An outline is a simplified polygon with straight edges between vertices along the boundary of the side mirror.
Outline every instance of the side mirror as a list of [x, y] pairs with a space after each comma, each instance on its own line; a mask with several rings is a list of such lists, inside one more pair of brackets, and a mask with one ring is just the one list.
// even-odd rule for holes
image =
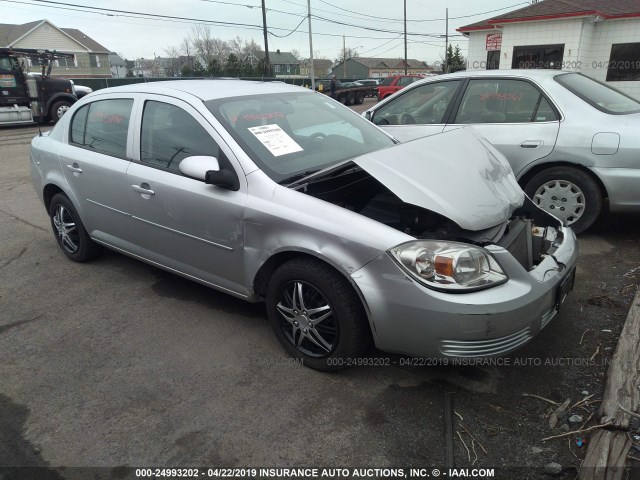
[[179, 165], [179, 170], [185, 175], [199, 180], [203, 180], [206, 184], [210, 184], [233, 191], [238, 191], [240, 187], [239, 179], [234, 171], [230, 168], [221, 168], [217, 158], [209, 156], [191, 156], [182, 160]]
[[192, 178], [205, 181], [207, 172], [213, 170], [218, 171], [220, 168], [217, 158], [210, 156], [191, 156], [183, 159], [180, 163], [178, 167], [181, 173]]
[[371, 111], [367, 111], [366, 113], [365, 111], [365, 118], [369, 121], [371, 121], [372, 117], [372, 113]]
[[220, 170], [210, 170], [206, 172], [205, 179], [205, 183], [213, 185], [230, 190], [234, 191], [238, 191], [240, 187], [239, 180], [235, 172], [228, 168], [224, 168]]

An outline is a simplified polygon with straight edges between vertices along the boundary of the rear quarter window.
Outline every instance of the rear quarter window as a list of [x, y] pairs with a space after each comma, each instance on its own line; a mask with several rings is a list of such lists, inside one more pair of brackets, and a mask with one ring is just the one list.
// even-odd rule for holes
[[609, 86], [578, 73], [560, 74], [554, 77], [555, 81], [574, 94], [592, 106], [601, 111], [608, 114], [616, 115], [636, 113], [640, 112], [640, 102], [629, 96]]

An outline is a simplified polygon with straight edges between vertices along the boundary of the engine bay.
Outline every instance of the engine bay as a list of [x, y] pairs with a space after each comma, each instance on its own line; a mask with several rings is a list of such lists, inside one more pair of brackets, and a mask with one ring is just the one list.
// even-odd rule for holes
[[523, 205], [515, 211], [509, 220], [493, 227], [477, 231], [465, 230], [444, 216], [426, 209], [404, 202], [366, 171], [356, 167], [333, 176], [324, 177], [300, 184], [295, 187], [299, 191], [367, 217], [419, 239], [428, 239], [457, 241], [482, 246], [493, 244], [506, 248], [527, 270], [533, 269], [547, 255], [553, 254], [559, 241], [562, 241], [559, 221], [537, 207], [526, 197]]

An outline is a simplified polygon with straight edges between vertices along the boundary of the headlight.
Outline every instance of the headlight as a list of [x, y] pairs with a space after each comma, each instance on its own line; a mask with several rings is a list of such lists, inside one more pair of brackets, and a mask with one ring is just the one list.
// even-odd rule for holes
[[492, 287], [507, 281], [507, 277], [495, 259], [484, 249], [466, 244], [453, 242], [426, 240], [420, 240], [403, 244], [393, 248], [389, 252], [399, 265], [414, 278], [428, 287], [438, 290], [453, 292], [467, 292]]

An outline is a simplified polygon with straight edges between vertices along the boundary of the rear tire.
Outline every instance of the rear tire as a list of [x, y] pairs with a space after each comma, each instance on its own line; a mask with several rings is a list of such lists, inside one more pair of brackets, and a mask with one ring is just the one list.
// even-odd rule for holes
[[322, 371], [335, 371], [346, 367], [349, 361], [365, 352], [370, 343], [371, 333], [361, 301], [352, 287], [344, 277], [327, 265], [316, 260], [305, 258], [297, 258], [282, 264], [272, 275], [267, 288], [266, 303], [269, 319], [276, 336], [284, 348], [291, 356], [302, 360], [305, 366]]
[[579, 169], [571, 167], [558, 166], [549, 168], [538, 173], [528, 181], [525, 187], [525, 191], [535, 204], [560, 219], [566, 226], [570, 226], [576, 234], [584, 231], [594, 223], [600, 214], [603, 206], [603, 194], [599, 185], [590, 175]]
[[52, 198], [49, 210], [49, 214], [53, 231], [59, 246], [65, 255], [71, 260], [77, 262], [85, 262], [97, 256], [101, 252], [102, 247], [93, 242], [87, 233], [81, 220], [75, 208], [66, 195], [59, 193]]
[[365, 94], [361, 92], [357, 94], [355, 102], [357, 103], [355, 104], [361, 104], [364, 102], [365, 98]]

